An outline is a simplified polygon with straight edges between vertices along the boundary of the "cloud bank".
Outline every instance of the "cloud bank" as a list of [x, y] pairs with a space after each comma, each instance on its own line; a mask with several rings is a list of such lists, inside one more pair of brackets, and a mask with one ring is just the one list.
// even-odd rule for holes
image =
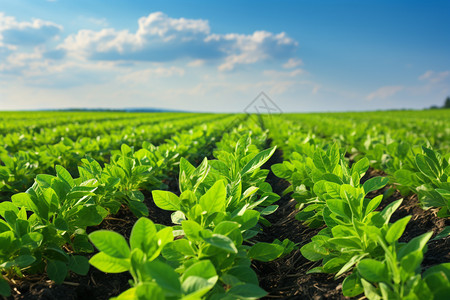
[[138, 28], [135, 33], [128, 30], [117, 30], [113, 28], [103, 29], [98, 31], [90, 30], [82, 30], [67, 37], [58, 49], [63, 49], [71, 56], [84, 59], [100, 61], [132, 61], [165, 62], [186, 59], [193, 61], [202, 60], [208, 62], [218, 62], [218, 69], [222, 71], [230, 71], [239, 65], [252, 64], [263, 61], [272, 60], [285, 60], [293, 57], [299, 44], [283, 32], [277, 34], [265, 31], [257, 31], [249, 35], [235, 33], [223, 34], [212, 34], [208, 21], [200, 19], [171, 18], [162, 12], [155, 12], [138, 20]]

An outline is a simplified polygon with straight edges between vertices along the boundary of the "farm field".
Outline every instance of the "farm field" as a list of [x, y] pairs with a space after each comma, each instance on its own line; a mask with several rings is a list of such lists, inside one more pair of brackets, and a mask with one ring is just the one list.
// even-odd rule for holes
[[439, 110], [265, 115], [181, 113], [69, 112], [0, 112], [0, 295], [9, 299], [200, 299], [447, 299], [450, 290], [450, 109]]

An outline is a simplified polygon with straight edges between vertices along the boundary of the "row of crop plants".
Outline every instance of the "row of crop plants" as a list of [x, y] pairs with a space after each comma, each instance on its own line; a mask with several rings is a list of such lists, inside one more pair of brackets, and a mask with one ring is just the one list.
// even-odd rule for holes
[[[0, 150], [0, 196], [7, 198], [13, 193], [24, 191], [33, 181], [35, 176], [40, 173], [51, 173], [56, 164], [63, 166], [73, 175], [77, 176], [77, 167], [82, 158], [88, 155], [101, 163], [108, 162], [111, 151], [120, 148], [122, 143], [137, 148], [141, 147], [144, 141], [152, 141], [153, 144], [158, 145], [178, 132], [183, 131], [188, 131], [194, 126], [212, 121], [233, 119], [229, 116], [199, 115], [192, 117], [167, 121], [167, 116], [157, 120], [154, 124], [147, 125], [140, 129], [131, 125], [115, 133], [107, 132], [110, 128], [106, 125], [100, 125], [105, 134], [95, 137], [81, 136], [75, 141], [60, 136], [60, 141], [55, 144], [51, 143], [39, 146], [31, 146], [27, 149], [19, 140], [16, 144], [22, 149], [14, 153], [12, 144], [3, 140], [4, 145]], [[34, 138], [29, 137], [30, 141], [34, 143]]]
[[[354, 297], [364, 292], [367, 299], [444, 299], [450, 291], [450, 262], [433, 266], [422, 273], [420, 266], [429, 241], [434, 232], [429, 232], [414, 238], [407, 243], [398, 242], [411, 216], [405, 217], [391, 224], [389, 219], [401, 204], [402, 200], [394, 201], [381, 210], [376, 210], [383, 198], [383, 194], [371, 199], [368, 194], [382, 189], [389, 182], [404, 193], [408, 191], [416, 192], [424, 209], [435, 207], [439, 208], [438, 217], [448, 217], [450, 182], [449, 153], [445, 155], [428, 147], [415, 146], [417, 136], [413, 137], [413, 144], [409, 144], [410, 138], [398, 134], [395, 139], [386, 139], [382, 145], [385, 156], [383, 162], [378, 161], [368, 154], [351, 156], [352, 163], [344, 156], [356, 146], [343, 139], [336, 139], [338, 143], [330, 144], [329, 136], [318, 137], [320, 132], [313, 133], [302, 130], [299, 124], [288, 120], [274, 122], [270, 119], [264, 122], [270, 127], [274, 143], [280, 145], [289, 159], [272, 167], [273, 172], [279, 177], [288, 180], [291, 184], [288, 190], [297, 201], [299, 212], [296, 218], [308, 226], [323, 229], [301, 248], [302, 255], [312, 261], [322, 261], [321, 266], [307, 272], [332, 273], [338, 277], [345, 276], [342, 288], [344, 296]], [[370, 165], [375, 168], [385, 165], [391, 165], [392, 172], [383, 167], [390, 177], [374, 177], [362, 183], [362, 179]], [[433, 239], [445, 238], [449, 235], [447, 228]]]
[[[94, 250], [87, 240], [86, 227], [100, 224], [107, 215], [116, 213], [121, 205], [125, 205], [138, 216], [146, 216], [148, 212], [141, 189], [161, 188], [165, 172], [175, 168], [178, 155], [194, 154], [213, 142], [226, 128], [227, 122], [219, 121], [209, 125], [201, 125], [178, 134], [176, 140], [157, 146], [144, 142], [142, 149], [135, 151], [124, 143], [120, 151], [112, 154], [111, 161], [102, 167], [100, 163], [89, 156], [82, 160], [82, 164], [78, 169], [80, 176], [75, 179], [63, 166], [55, 166], [56, 176], [42, 174], [35, 177], [33, 186], [24, 193], [12, 195], [11, 200], [0, 203], [1, 246], [1, 272], [10, 275], [21, 275], [24, 268], [29, 272], [42, 272], [46, 270], [51, 279], [61, 283], [70, 268], [82, 273], [86, 270], [86, 258], [79, 256], [71, 256], [62, 250], [62, 246], [68, 244], [72, 252], [88, 252]], [[84, 266], [80, 271], [79, 265]]]
[[[253, 238], [262, 229], [257, 222], [278, 208], [273, 204], [279, 197], [264, 180], [269, 170], [260, 170], [260, 166], [273, 154], [275, 148], [259, 151], [265, 143], [266, 134], [249, 122], [240, 125], [228, 134], [224, 133], [237, 123], [221, 120], [176, 135], [169, 143], [156, 146], [146, 143], [137, 152], [125, 145], [111, 156], [111, 161], [103, 166], [88, 156], [79, 168], [79, 177], [75, 178], [61, 166], [56, 166], [56, 175], [38, 175], [32, 187], [25, 192], [13, 195], [10, 201], [0, 202], [0, 267], [3, 277], [0, 281], [0, 294], [9, 295], [8, 278], [46, 271], [50, 279], [61, 284], [69, 271], [86, 275], [89, 266], [86, 256], [80, 254], [93, 252], [92, 242], [100, 251], [90, 259], [91, 264], [108, 273], [129, 271], [133, 278], [133, 287], [118, 297], [125, 299], [143, 296], [153, 299], [175, 298], [196, 299], [206, 296], [212, 299], [235, 299], [239, 297], [256, 298], [267, 294], [258, 286], [256, 276], [250, 267], [251, 259], [267, 261], [277, 258], [291, 250], [294, 245], [288, 241], [276, 241], [272, 244], [255, 242]], [[87, 236], [86, 227], [100, 224], [107, 215], [116, 213], [122, 205], [126, 205], [134, 214], [141, 217], [133, 228], [129, 244], [118, 233], [103, 231], [94, 232]], [[153, 199], [160, 208], [175, 211], [172, 215], [173, 228], [157, 224], [144, 217], [148, 214], [141, 188], [153, 190]], [[180, 196], [166, 191], [156, 191], [164, 178], [179, 167]], [[215, 160], [204, 159], [197, 168], [182, 157], [178, 166], [178, 157], [184, 156], [196, 161], [216, 144]], [[222, 142], [215, 143], [222, 135]], [[248, 134], [249, 128], [256, 134]]]

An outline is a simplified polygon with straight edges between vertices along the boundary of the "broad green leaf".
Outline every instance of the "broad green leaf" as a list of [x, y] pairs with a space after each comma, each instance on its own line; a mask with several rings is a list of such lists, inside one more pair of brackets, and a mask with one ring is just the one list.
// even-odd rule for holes
[[344, 218], [347, 220], [351, 220], [352, 218], [352, 213], [349, 206], [345, 201], [336, 199], [331, 199], [326, 201], [327, 206], [330, 210], [332, 212], [335, 214]]
[[421, 250], [416, 250], [418, 251], [410, 252], [401, 258], [400, 263], [404, 271], [405, 272], [414, 274], [416, 270], [420, 265], [423, 259], [423, 254]]
[[247, 284], [242, 284], [231, 287], [227, 292], [227, 294], [232, 296], [236, 298], [237, 299], [258, 299], [263, 297], [267, 295], [267, 292], [265, 291], [257, 285], [255, 284], [245, 283]]
[[108, 255], [115, 258], [124, 259], [129, 258], [130, 254], [130, 249], [124, 237], [116, 232], [103, 230], [99, 230], [89, 234], [89, 238], [96, 248]]
[[224, 183], [222, 180], [216, 182], [204, 195], [200, 197], [199, 202], [203, 210], [209, 213], [225, 211], [226, 195], [226, 188]]
[[196, 241], [201, 241], [202, 239], [199, 234], [204, 229], [199, 224], [194, 221], [190, 220], [185, 220], [187, 221], [182, 221], [182, 228], [185, 234], [188, 238], [188, 239]]
[[364, 289], [361, 283], [361, 281], [356, 272], [353, 272], [353, 273], [346, 277], [342, 283], [342, 287], [343, 295], [347, 297], [354, 297], [364, 292]]
[[379, 177], [374, 177], [368, 180], [363, 184], [363, 187], [365, 194], [371, 193], [370, 192], [378, 190], [384, 187], [389, 181], [390, 180], [386, 177], [382, 177], [378, 176]]
[[427, 176], [432, 179], [436, 179], [439, 178], [440, 174], [439, 170], [439, 166], [437, 166], [433, 160], [426, 156], [421, 154], [417, 154], [415, 159], [416, 161], [417, 166], [421, 172]]
[[150, 255], [153, 253], [148, 253], [149, 250], [152, 249], [152, 244], [156, 243], [155, 242], [156, 228], [153, 222], [147, 218], [142, 217], [135, 223], [132, 229], [130, 239], [130, 245], [131, 249], [139, 248], [148, 255]]
[[390, 226], [386, 234], [385, 238], [388, 243], [391, 244], [398, 240], [401, 236], [403, 233], [405, 229], [407, 224], [411, 218], [411, 216], [407, 216], [397, 221], [391, 225]]
[[0, 277], [0, 295], [5, 297], [9, 297], [11, 294], [11, 289], [7, 281]]
[[209, 279], [207, 279], [197, 276], [191, 276], [182, 282], [182, 287], [183, 293], [188, 295], [182, 297], [182, 300], [195, 300], [202, 299], [202, 296], [207, 293], [210, 289], [214, 287], [215, 283], [217, 282], [218, 276], [215, 276]]
[[382, 262], [372, 259], [365, 259], [358, 262], [357, 269], [360, 275], [365, 279], [372, 282], [378, 283], [383, 281], [388, 282], [390, 278], [389, 279], [388, 271], [386, 265]]
[[271, 244], [263, 242], [259, 242], [251, 247], [248, 253], [248, 256], [253, 259], [265, 262], [271, 261], [276, 259], [282, 255], [284, 251], [284, 250], [283, 246], [276, 244]]
[[276, 146], [271, 148], [264, 150], [259, 153], [246, 164], [241, 171], [241, 176], [242, 176], [248, 173], [251, 173], [262, 166], [264, 163], [268, 161], [271, 156], [272, 156], [276, 149]]
[[21, 255], [14, 259], [15, 266], [16, 265], [20, 268], [24, 268], [28, 266], [29, 266], [36, 261], [36, 258], [34, 256], [28, 255]]
[[398, 259], [401, 260], [402, 258], [410, 253], [417, 251], [423, 251], [423, 249], [430, 238], [432, 236], [433, 232], [429, 232], [414, 238], [411, 240], [399, 250], [398, 255]]
[[148, 274], [154, 279], [159, 286], [165, 290], [169, 291], [176, 294], [181, 294], [181, 285], [179, 279], [179, 275], [173, 270], [174, 269], [167, 264], [157, 260], [149, 262], [145, 263], [145, 269]]
[[377, 292], [376, 288], [369, 282], [363, 279], [361, 279], [361, 283], [362, 283], [364, 289], [364, 293], [366, 297], [370, 300], [382, 300], [382, 298]]
[[136, 286], [136, 293], [135, 291], [136, 297], [133, 299], [142, 300], [162, 300], [166, 299], [165, 294], [161, 288], [156, 283], [152, 282], [144, 282]]
[[204, 241], [209, 244], [215, 247], [230, 253], [236, 253], [238, 252], [236, 247], [234, 243], [229, 237], [219, 234], [214, 234], [210, 237], [203, 238]]
[[215, 268], [211, 261], [207, 260], [202, 260], [196, 263], [195, 263], [185, 270], [186, 271], [182, 274], [181, 281], [184, 282], [188, 277], [192, 276], [195, 276], [206, 279], [209, 279], [217, 275], [216, 269]]
[[75, 186], [74, 180], [73, 179], [69, 172], [63, 167], [59, 165], [56, 165], [55, 169], [57, 174], [57, 177], [69, 185], [71, 188]]
[[85, 276], [88, 273], [89, 269], [89, 262], [87, 258], [83, 256], [78, 255], [74, 255], [76, 256], [71, 257], [69, 265], [69, 269], [77, 274]]
[[309, 260], [313, 261], [317, 261], [327, 256], [329, 253], [326, 249], [326, 248], [320, 246], [315, 242], [311, 242], [307, 244], [303, 246], [302, 246], [300, 250], [303, 256]]
[[261, 212], [260, 211], [261, 215], [269, 215], [273, 213], [278, 209], [278, 205], [272, 205], [265, 207]]
[[89, 261], [89, 263], [101, 271], [107, 273], [119, 273], [127, 271], [130, 269], [130, 263], [129, 259], [118, 258], [112, 257], [108, 255], [103, 252], [101, 252], [94, 255]]
[[[352, 165], [351, 172], [352, 174], [356, 174], [358, 175], [358, 179], [362, 178], [363, 176], [367, 171], [370, 165], [369, 159], [366, 157], [364, 157]], [[359, 181], [359, 179], [358, 182], [355, 182], [356, 185]]]
[[180, 209], [180, 201], [179, 197], [172, 193], [167, 191], [155, 190], [157, 191], [152, 191], [152, 193], [153, 199], [156, 205], [160, 208], [166, 210], [176, 211]]
[[375, 215], [372, 219], [372, 221], [380, 227], [384, 224], [388, 224], [390, 219], [392, 215], [402, 203], [403, 199], [400, 199], [393, 202], [388, 205], [379, 213]]
[[67, 223], [64, 219], [60, 218], [57, 218], [54, 223], [54, 224], [56, 228], [57, 229], [63, 231], [65, 231], [69, 230], [68, 224]]
[[[242, 265], [238, 265], [230, 269], [225, 273], [227, 274], [223, 274], [221, 279], [223, 280], [225, 275], [232, 276], [235, 280], [248, 283], [257, 284], [258, 284], [258, 279], [256, 274], [254, 270], [250, 267]], [[225, 283], [230, 285], [234, 285], [237, 283], [234, 281], [232, 282], [225, 282]]]
[[54, 281], [58, 284], [61, 284], [64, 280], [67, 275], [68, 271], [67, 265], [63, 262], [58, 260], [49, 260], [47, 263], [47, 273], [50, 279]]

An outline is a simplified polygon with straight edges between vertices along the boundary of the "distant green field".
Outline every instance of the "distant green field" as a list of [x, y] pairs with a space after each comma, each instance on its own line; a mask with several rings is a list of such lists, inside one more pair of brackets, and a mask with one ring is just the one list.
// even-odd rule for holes
[[[104, 297], [120, 296], [116, 299], [257, 299], [269, 295], [281, 297], [282, 285], [271, 292], [265, 276], [279, 276], [277, 270], [265, 275], [264, 266], [275, 259], [281, 265], [292, 263], [293, 254], [303, 258], [294, 262], [292, 278], [310, 273], [335, 274], [345, 296], [375, 299], [426, 299], [440, 299], [450, 291], [450, 270], [448, 255], [426, 260], [428, 247], [437, 253], [449, 253], [448, 220], [450, 213], [450, 110], [428, 110], [424, 111], [398, 111], [256, 115], [234, 114], [92, 112], [0, 112], [0, 272], [0, 295], [19, 297], [20, 289], [36, 280], [44, 282], [48, 279], [58, 284], [70, 281], [72, 286], [96, 289], [81, 279], [94, 267], [100, 270], [105, 282], [115, 273], [129, 272], [120, 288]], [[283, 219], [308, 233], [308, 238], [282, 225]]]

